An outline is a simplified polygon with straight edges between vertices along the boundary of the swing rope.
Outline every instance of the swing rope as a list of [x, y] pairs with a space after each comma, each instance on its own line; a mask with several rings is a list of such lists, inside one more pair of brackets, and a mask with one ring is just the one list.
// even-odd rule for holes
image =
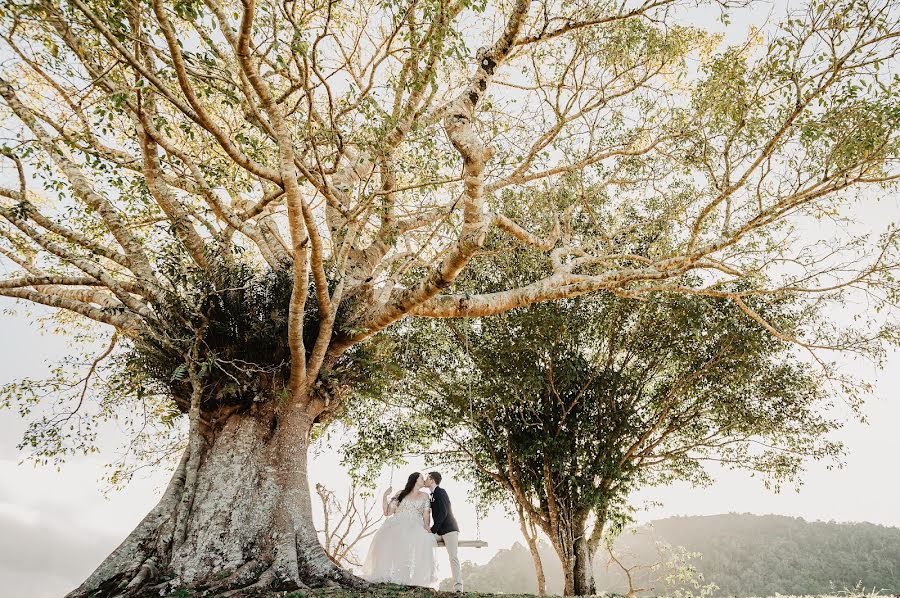
[[[470, 316], [466, 316], [464, 320], [464, 346], [467, 360], [470, 366], [474, 368], [475, 363], [471, 356], [469, 337]], [[481, 531], [481, 497], [480, 493], [476, 493], [476, 513], [476, 539], [479, 544], [482, 540]], [[474, 410], [472, 388], [472, 375], [467, 376], [467, 395], [470, 421], [474, 423]], [[470, 297], [466, 292], [466, 304], [468, 305]]]
[[[411, 334], [408, 330], [403, 340], [403, 351], [404, 357], [408, 357], [409, 353], [409, 341]], [[394, 476], [396, 465], [396, 461], [392, 459], [390, 474], [389, 487], [393, 488]], [[401, 407], [398, 401], [394, 406], [395, 414], [396, 418], [395, 421], [398, 420], [401, 414]]]
[[[482, 507], [480, 494], [476, 494], [476, 540], [459, 540], [458, 547], [465, 547], [482, 548], [487, 546], [487, 542], [482, 540], [481, 527], [481, 515]], [[465, 319], [464, 346], [467, 359], [471, 365], [475, 366], [471, 356], [468, 330], [470, 318], [467, 316]], [[474, 420], [474, 402], [472, 396], [471, 376], [469, 376], [467, 382], [467, 396], [470, 420]], [[395, 461], [391, 466], [390, 481], [390, 486], [393, 487], [394, 474], [396, 467]], [[404, 340], [404, 350], [408, 353], [409, 341], [409, 334]], [[401, 409], [399, 404], [395, 406], [398, 419], [399, 418]], [[445, 547], [442, 538], [438, 542], [438, 546]]]

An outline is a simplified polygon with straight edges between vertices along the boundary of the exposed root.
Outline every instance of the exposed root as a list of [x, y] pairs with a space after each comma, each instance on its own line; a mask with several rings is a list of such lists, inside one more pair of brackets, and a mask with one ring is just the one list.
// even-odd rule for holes
[[258, 560], [252, 559], [239, 567], [223, 580], [213, 585], [208, 588], [213, 591], [231, 588], [233, 584], [242, 582], [245, 575], [249, 573], [252, 575], [253, 569], [258, 566]]
[[171, 580], [167, 580], [163, 582], [152, 586], [149, 586], [141, 591], [151, 595], [155, 596], [164, 595], [161, 591], [171, 585]]
[[148, 557], [141, 566], [138, 572], [130, 582], [126, 585], [126, 591], [140, 586], [146, 580], [155, 578], [158, 570], [156, 560], [152, 557]]
[[325, 576], [316, 576], [304, 582], [276, 562], [266, 563], [254, 559], [243, 564], [223, 579], [206, 579], [187, 584], [180, 583], [177, 578], [160, 580], [158, 576], [163, 573], [151, 557], [142, 565], [140, 570], [124, 588], [124, 582], [105, 584], [96, 595], [110, 598], [157, 598], [180, 589], [186, 589], [201, 595], [210, 595], [218, 597], [253, 598], [268, 596], [270, 592], [293, 592], [306, 593], [315, 588], [343, 588], [355, 590], [367, 590], [373, 585], [336, 566]]
[[[242, 596], [247, 595], [261, 589], [271, 589], [271, 585], [275, 578], [275, 567], [268, 567], [259, 577], [257, 581], [249, 585], [229, 590], [220, 594], [221, 598], [229, 598], [233, 596]], [[295, 589], [309, 589], [305, 587]]]
[[320, 585], [324, 587], [337, 588], [344, 588], [358, 590], [366, 590], [372, 585], [363, 579], [353, 574], [349, 571], [339, 566], [329, 559], [325, 559], [322, 561], [317, 561], [315, 571], [311, 577]]
[[336, 572], [335, 573], [336, 579], [334, 579], [335, 584], [338, 586], [356, 590], [365, 590], [370, 588], [371, 584], [363, 579], [340, 567], [335, 567]]

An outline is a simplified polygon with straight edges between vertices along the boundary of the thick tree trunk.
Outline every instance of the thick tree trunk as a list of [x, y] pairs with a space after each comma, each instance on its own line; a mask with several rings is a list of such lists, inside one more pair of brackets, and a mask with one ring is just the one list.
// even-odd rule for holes
[[197, 451], [189, 445], [161, 500], [117, 549], [68, 597], [160, 595], [160, 590], [178, 588], [213, 589], [227, 597], [262, 589], [296, 589], [343, 584], [359, 585], [359, 581], [335, 566], [320, 547], [313, 522], [310, 491], [307, 474], [307, 451], [312, 420], [302, 406], [278, 409], [274, 402], [256, 403], [247, 411], [232, 414], [214, 430], [202, 429]]
[[574, 565], [572, 569], [574, 577], [573, 582], [574, 594], [582, 596], [596, 594], [596, 589], [592, 564], [592, 555], [586, 538], [582, 535], [575, 540], [574, 555]]
[[567, 530], [574, 532], [572, 541], [568, 542], [556, 541], [554, 545], [561, 562], [564, 578], [564, 596], [584, 596], [596, 594], [596, 587], [593, 573], [592, 556], [588, 540], [584, 536], [583, 525], [576, 530]]

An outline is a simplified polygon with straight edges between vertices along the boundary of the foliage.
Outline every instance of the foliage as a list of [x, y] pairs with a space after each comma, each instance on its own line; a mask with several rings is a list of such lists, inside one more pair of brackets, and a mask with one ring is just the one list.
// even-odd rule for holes
[[[285, 394], [290, 365], [287, 329], [288, 308], [293, 282], [289, 271], [255, 267], [237, 258], [215, 260], [216, 268], [194, 268], [178, 253], [160, 259], [173, 290], [165, 292], [165, 319], [160, 319], [154, 332], [119, 341], [95, 361], [89, 375], [83, 375], [90, 364], [80, 356], [68, 358], [52, 370], [50, 377], [41, 380], [21, 379], [0, 388], [1, 407], [17, 407], [22, 418], [32, 419], [19, 445], [34, 462], [62, 464], [69, 455], [97, 452], [98, 430], [114, 421], [131, 434], [125, 452], [108, 466], [107, 480], [113, 488], [126, 484], [137, 469], [168, 463], [184, 448], [185, 431], [178, 418], [190, 408], [191, 386], [187, 368], [195, 367], [203, 386], [201, 409], [210, 413], [227, 406], [245, 408], [254, 402], [279, 399]], [[314, 390], [320, 396], [376, 392], [380, 381], [393, 376], [387, 346], [378, 340], [351, 348], [323, 372]], [[317, 334], [318, 306], [311, 291], [306, 306], [305, 345], [310, 352]]]
[[[884, 341], [894, 340], [899, 234], [890, 221], [876, 231], [853, 232], [855, 189], [891, 189], [897, 178], [898, 140], [897, 13], [890, 0], [814, 2], [740, 44], [723, 47], [721, 36], [677, 22], [692, 2], [669, 0], [629, 6], [611, 2], [509, 3], [382, 2], [296, 3], [286, 12], [278, 2], [39, 2], [12, 0], [0, 5], [0, 31], [7, 60], [0, 70], [4, 139], [0, 153], [9, 173], [0, 189], [0, 258], [12, 273], [0, 285], [0, 295], [47, 305], [116, 328], [147, 377], [134, 387], [166, 387], [185, 411], [185, 350], [207, 318], [207, 351], [198, 366], [219, 376], [209, 390], [220, 405], [277, 393], [293, 336], [293, 364], [309, 361], [306, 384], [323, 403], [320, 424], [334, 416], [341, 388], [371, 376], [365, 356], [350, 349], [407, 316], [452, 317], [496, 314], [530, 303], [600, 291], [633, 297], [664, 290], [729, 299], [779, 337], [809, 348], [833, 347], [878, 357]], [[790, 332], [771, 325], [743, 298], [800, 295], [829, 306], [846, 306], [851, 292], [864, 295], [872, 309], [845, 327], [820, 318], [799, 318]], [[502, 288], [459, 278], [485, 248], [510, 267], [524, 256], [542, 263]], [[31, 439], [58, 446], [65, 431], [46, 427]], [[167, 424], [172, 410], [151, 398], [145, 407]], [[295, 287], [299, 318], [286, 318], [284, 301]]]
[[[703, 464], [710, 460], [756, 471], [775, 488], [798, 475], [806, 458], [837, 458], [841, 446], [825, 437], [840, 424], [826, 415], [830, 400], [821, 374], [725, 300], [658, 293], [640, 301], [608, 295], [564, 300], [510, 312], [497, 318], [449, 323], [420, 320], [405, 327], [398, 342], [408, 374], [383, 403], [352, 405], [352, 420], [367, 422], [356, 430], [355, 443], [344, 448], [349, 468], [365, 478], [368, 467], [407, 451], [417, 451], [456, 465], [474, 481], [484, 503], [509, 501], [511, 493], [494, 475], [514, 477], [539, 508], [546, 508], [545, 469], [551, 474], [555, 492], [586, 518], [588, 512], [601, 513], [603, 522], [619, 527], [628, 521], [627, 495], [637, 486], [683, 479], [699, 484], [709, 482]], [[814, 316], [787, 299], [755, 303], [754, 307], [784, 329], [792, 329], [800, 318]], [[492, 263], [481, 270], [493, 278], [503, 269]], [[527, 255], [517, 263], [519, 276], [528, 268]], [[849, 395], [847, 404], [858, 405], [860, 396]], [[497, 288], [509, 283], [498, 279]]]
[[802, 519], [772, 515], [761, 516], [730, 514], [704, 517], [672, 518], [654, 522], [652, 529], [632, 537], [623, 536], [623, 544], [647, 542], [646, 535], [655, 536], [704, 555], [695, 565], [705, 578], [720, 586], [719, 595], [823, 594], [851, 590], [861, 582], [863, 587], [890, 594], [900, 592], [900, 573], [895, 565], [900, 560], [900, 529], [866, 523], [806, 522]]

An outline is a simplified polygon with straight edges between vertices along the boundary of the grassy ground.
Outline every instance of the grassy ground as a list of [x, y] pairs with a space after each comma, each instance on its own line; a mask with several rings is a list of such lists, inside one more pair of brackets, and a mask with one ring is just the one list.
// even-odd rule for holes
[[[471, 592], [466, 592], [459, 594], [452, 592], [443, 592], [429, 589], [387, 584], [378, 584], [366, 590], [350, 590], [338, 588], [330, 589], [317, 589], [304, 592], [268, 592], [249, 594], [240, 598], [500, 598], [541, 598], [533, 594], [498, 594]], [[774, 598], [885, 598], [892, 595], [863, 592], [849, 591], [833, 596], [820, 595], [810, 596], [787, 596], [779, 595]], [[184, 590], [178, 590], [170, 594], [165, 598], [199, 598], [200, 595]], [[596, 596], [606, 598], [625, 598], [619, 594], [604, 593]]]
[[[270, 591], [241, 595], [241, 598], [497, 598], [501, 596], [505, 598], [540, 598], [532, 594], [497, 594], [470, 592], [459, 594], [452, 592], [444, 592], [423, 588], [386, 584], [378, 584], [366, 590], [349, 590], [340, 588], [326, 589], [316, 589], [308, 591], [280, 592]], [[200, 598], [200, 594], [185, 590], [177, 590], [169, 594], [166, 598]], [[612, 598], [622, 598], [615, 594], [601, 594], [601, 596]], [[210, 598], [215, 598], [215, 595], [206, 595]]]
[[[467, 592], [460, 594], [452, 592], [444, 592], [422, 588], [413, 588], [406, 586], [381, 584], [364, 591], [353, 591], [342, 589], [316, 590], [303, 595], [295, 592], [292, 596], [289, 592], [284, 598], [331, 598], [497, 598], [498, 594]], [[532, 594], [503, 594], [503, 598], [537, 598]]]

